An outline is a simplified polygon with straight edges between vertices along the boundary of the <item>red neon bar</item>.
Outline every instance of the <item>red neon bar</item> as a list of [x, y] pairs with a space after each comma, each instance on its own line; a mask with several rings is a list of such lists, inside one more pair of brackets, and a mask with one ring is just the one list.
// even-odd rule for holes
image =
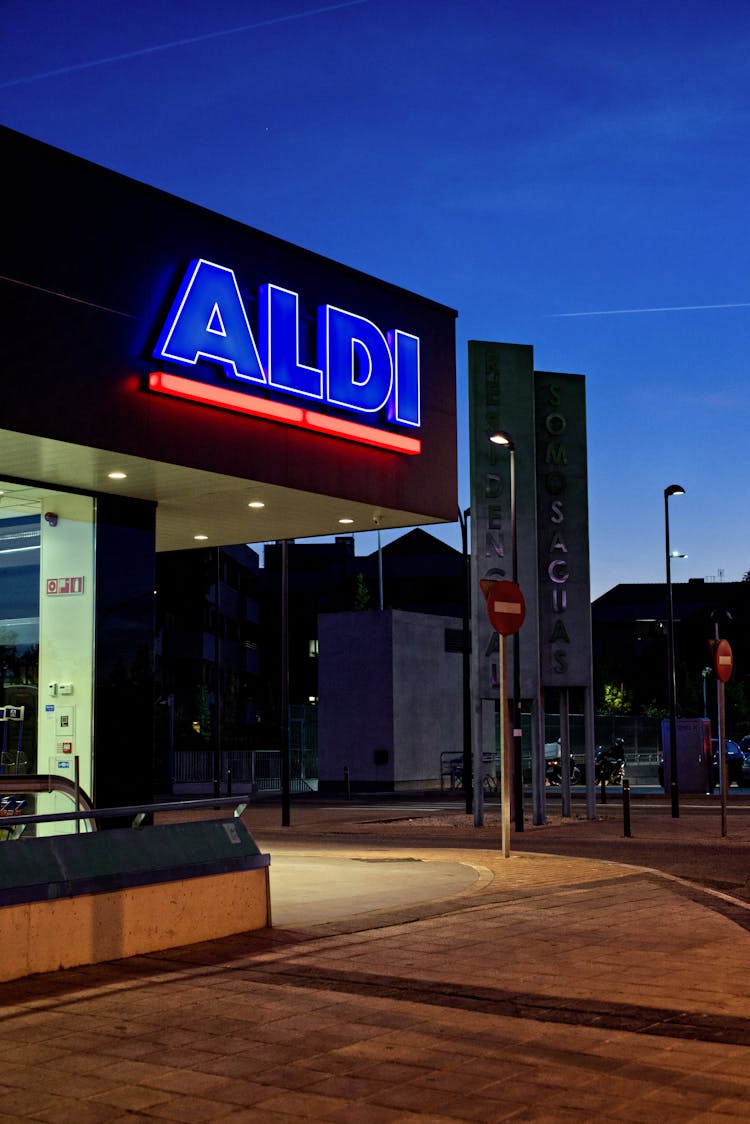
[[297, 407], [289, 406], [228, 389], [209, 385], [163, 372], [154, 372], [149, 375], [149, 388], [154, 391], [172, 396], [216, 406], [233, 411], [284, 421], [291, 424], [304, 425], [304, 411]]
[[305, 415], [305, 423], [308, 427], [317, 431], [359, 442], [413, 455], [421, 452], [421, 440], [375, 428], [306, 410]]
[[411, 455], [419, 454], [421, 450], [421, 440], [364, 425], [317, 413], [313, 411], [279, 403], [244, 393], [202, 383], [164, 372], [151, 372], [149, 376], [149, 387], [152, 391], [233, 411], [278, 421], [353, 441]]

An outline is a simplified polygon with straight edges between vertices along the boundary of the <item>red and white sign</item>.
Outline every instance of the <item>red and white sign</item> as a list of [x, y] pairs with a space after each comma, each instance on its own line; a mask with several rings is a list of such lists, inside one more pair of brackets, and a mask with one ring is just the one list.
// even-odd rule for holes
[[727, 682], [731, 677], [733, 669], [733, 657], [731, 648], [728, 641], [722, 639], [718, 641], [714, 648], [714, 668], [717, 678], [721, 682]]
[[51, 578], [47, 578], [45, 584], [46, 592], [47, 596], [80, 595], [84, 593], [84, 576], [70, 576], [72, 577]]
[[495, 631], [504, 636], [512, 635], [520, 630], [525, 618], [525, 602], [521, 589], [516, 583], [508, 581], [489, 581], [485, 579], [479, 582], [487, 602], [487, 606], [490, 622]]

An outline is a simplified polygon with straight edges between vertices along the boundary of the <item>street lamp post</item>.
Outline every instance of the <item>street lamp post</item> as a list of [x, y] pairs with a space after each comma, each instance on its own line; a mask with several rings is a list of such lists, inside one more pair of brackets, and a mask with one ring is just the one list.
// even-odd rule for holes
[[664, 489], [666, 568], [667, 602], [668, 616], [668, 691], [670, 734], [670, 777], [671, 811], [673, 819], [679, 817], [679, 801], [676, 712], [676, 689], [673, 604], [671, 573], [671, 558], [669, 528], [669, 496], [686, 494], [684, 488], [676, 483]]
[[282, 808], [282, 826], [286, 827], [290, 826], [291, 791], [291, 773], [289, 727], [289, 608], [288, 585], [288, 540], [282, 538], [281, 543], [281, 675], [280, 708], [281, 718], [280, 729]]
[[463, 570], [462, 626], [462, 693], [463, 715], [463, 766], [462, 781], [465, 797], [465, 814], [471, 814], [473, 810], [473, 779], [471, 733], [470, 641], [470, 614], [471, 598], [470, 567], [468, 547], [468, 530], [467, 525], [470, 514], [470, 507], [464, 510], [458, 509], [458, 516], [461, 529]]
[[[513, 747], [513, 786], [515, 811], [514, 824], [516, 830], [522, 832], [524, 828], [522, 740], [520, 673], [520, 646], [519, 635], [517, 631], [512, 636], [513, 671], [512, 729]], [[515, 465], [515, 444], [507, 432], [499, 431], [490, 435], [490, 441], [495, 444], [507, 447], [510, 455], [510, 524], [511, 546], [511, 580], [518, 585], [517, 515], [516, 510], [517, 493]]]

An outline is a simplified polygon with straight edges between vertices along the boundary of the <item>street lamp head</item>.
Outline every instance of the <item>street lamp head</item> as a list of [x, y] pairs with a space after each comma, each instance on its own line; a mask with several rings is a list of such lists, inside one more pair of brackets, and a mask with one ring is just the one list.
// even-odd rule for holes
[[510, 435], [504, 431], [495, 431], [488, 436], [491, 443], [508, 447], [514, 450], [514, 443]]
[[687, 558], [687, 554], [676, 550], [670, 552], [670, 558], [680, 559]]
[[673, 484], [664, 489], [664, 493], [665, 497], [676, 495], [681, 495], [685, 494], [685, 489], [681, 485], [677, 484]]

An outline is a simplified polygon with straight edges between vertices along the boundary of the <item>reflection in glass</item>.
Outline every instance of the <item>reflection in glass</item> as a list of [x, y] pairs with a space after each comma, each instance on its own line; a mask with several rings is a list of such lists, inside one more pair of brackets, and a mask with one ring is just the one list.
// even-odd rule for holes
[[3, 774], [36, 773], [37, 745], [37, 715], [39, 648], [39, 614], [40, 514], [17, 515], [10, 506], [11, 497], [6, 494], [0, 512], [0, 634], [0, 704], [3, 708], [3, 720], [0, 724], [0, 770]]

